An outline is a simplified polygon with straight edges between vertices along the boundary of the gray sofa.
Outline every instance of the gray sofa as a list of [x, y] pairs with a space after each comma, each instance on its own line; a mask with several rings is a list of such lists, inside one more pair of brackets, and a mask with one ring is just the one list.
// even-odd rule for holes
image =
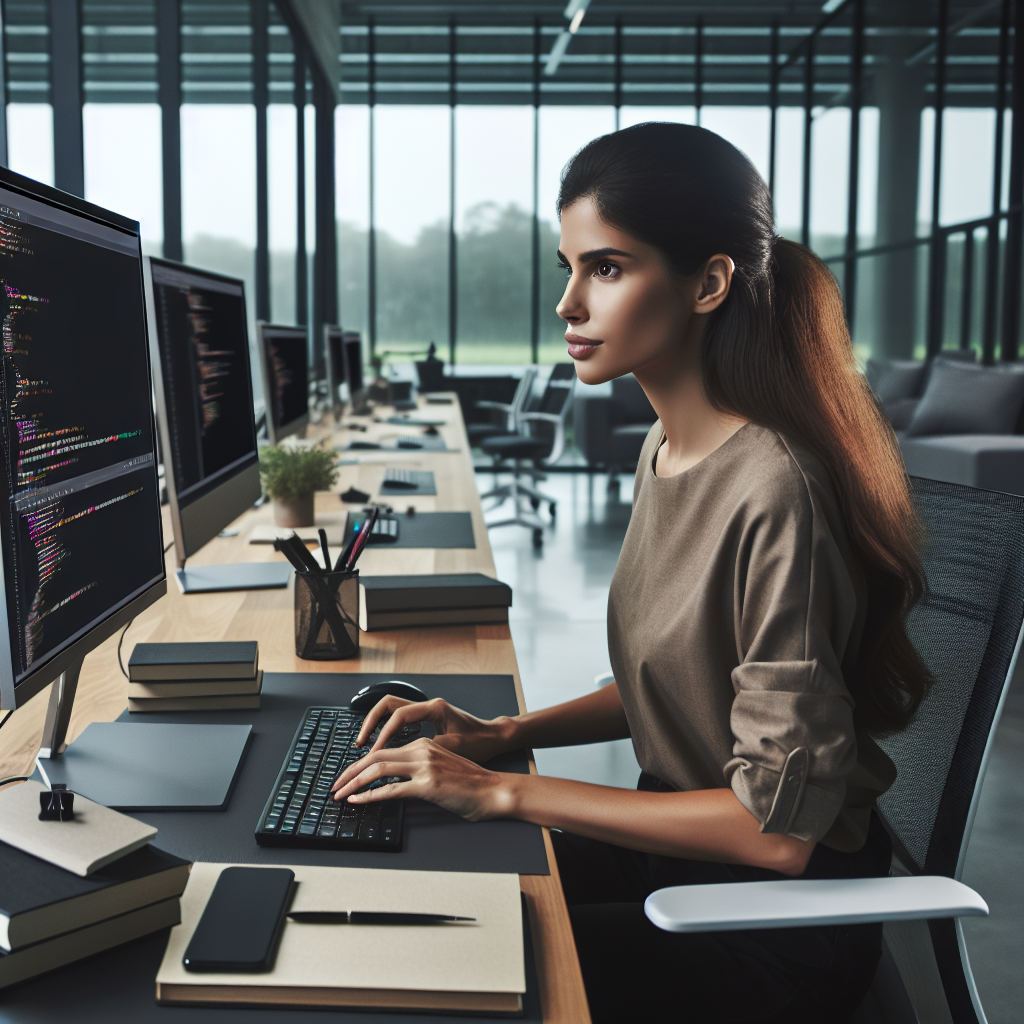
[[654, 410], [636, 379], [630, 374], [605, 384], [592, 386], [577, 384], [574, 400], [574, 440], [590, 466], [607, 470], [611, 475], [611, 484], [615, 473], [635, 470], [641, 449], [648, 432], [657, 418]]
[[1002, 364], [991, 367], [975, 365], [972, 353], [944, 353], [929, 362], [869, 360], [866, 377], [894, 426], [908, 474], [979, 488], [1024, 495], [1024, 365]]

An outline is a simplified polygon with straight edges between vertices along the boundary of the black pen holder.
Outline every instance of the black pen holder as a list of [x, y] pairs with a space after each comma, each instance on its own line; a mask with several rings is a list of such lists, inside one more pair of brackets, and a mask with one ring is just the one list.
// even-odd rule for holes
[[295, 647], [297, 656], [307, 660], [340, 660], [355, 657], [359, 652], [359, 570], [324, 573], [295, 573], [294, 605], [295, 609]]

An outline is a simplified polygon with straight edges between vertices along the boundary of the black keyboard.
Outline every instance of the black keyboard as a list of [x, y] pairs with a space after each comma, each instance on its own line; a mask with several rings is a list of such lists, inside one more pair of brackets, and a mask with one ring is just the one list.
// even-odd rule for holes
[[382, 513], [374, 524], [368, 539], [369, 544], [393, 543], [399, 540], [399, 526], [397, 518], [389, 513]]
[[387, 487], [397, 489], [416, 489], [419, 485], [419, 478], [417, 472], [407, 469], [389, 468], [386, 469], [383, 482]]
[[[310, 707], [306, 711], [293, 739], [268, 801], [260, 816], [255, 835], [259, 845], [374, 851], [399, 851], [402, 846], [404, 802], [400, 800], [381, 801], [366, 805], [335, 802], [330, 793], [332, 784], [344, 770], [369, 751], [378, 734], [374, 733], [365, 747], [353, 746], [365, 715], [346, 707]], [[420, 728], [417, 724], [403, 730], [388, 746], [401, 746], [417, 737]], [[367, 788], [377, 788], [393, 780], [380, 779]]]

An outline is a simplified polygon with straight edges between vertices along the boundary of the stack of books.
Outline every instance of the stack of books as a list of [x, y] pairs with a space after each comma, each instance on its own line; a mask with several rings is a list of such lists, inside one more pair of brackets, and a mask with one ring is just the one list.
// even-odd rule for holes
[[179, 923], [181, 895], [189, 878], [189, 863], [149, 845], [157, 829], [76, 795], [73, 821], [39, 821], [39, 794], [47, 791], [38, 783], [29, 782], [0, 791], [0, 989]]
[[512, 591], [508, 585], [479, 573], [403, 576], [366, 576], [360, 578], [360, 629], [367, 631], [439, 625], [508, 624], [508, 610], [512, 603]]
[[263, 674], [258, 665], [258, 645], [256, 641], [176, 643], [141, 643], [136, 645], [129, 661], [129, 712], [173, 712], [259, 709]]

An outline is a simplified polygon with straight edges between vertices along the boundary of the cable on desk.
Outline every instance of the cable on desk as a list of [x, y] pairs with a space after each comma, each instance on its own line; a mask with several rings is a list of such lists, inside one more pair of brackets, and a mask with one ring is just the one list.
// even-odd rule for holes
[[122, 661], [121, 652], [123, 641], [126, 633], [128, 629], [134, 621], [134, 616], [125, 626], [120, 636], [117, 651], [117, 656], [120, 669], [125, 678], [129, 680], [129, 676], [125, 669]]

